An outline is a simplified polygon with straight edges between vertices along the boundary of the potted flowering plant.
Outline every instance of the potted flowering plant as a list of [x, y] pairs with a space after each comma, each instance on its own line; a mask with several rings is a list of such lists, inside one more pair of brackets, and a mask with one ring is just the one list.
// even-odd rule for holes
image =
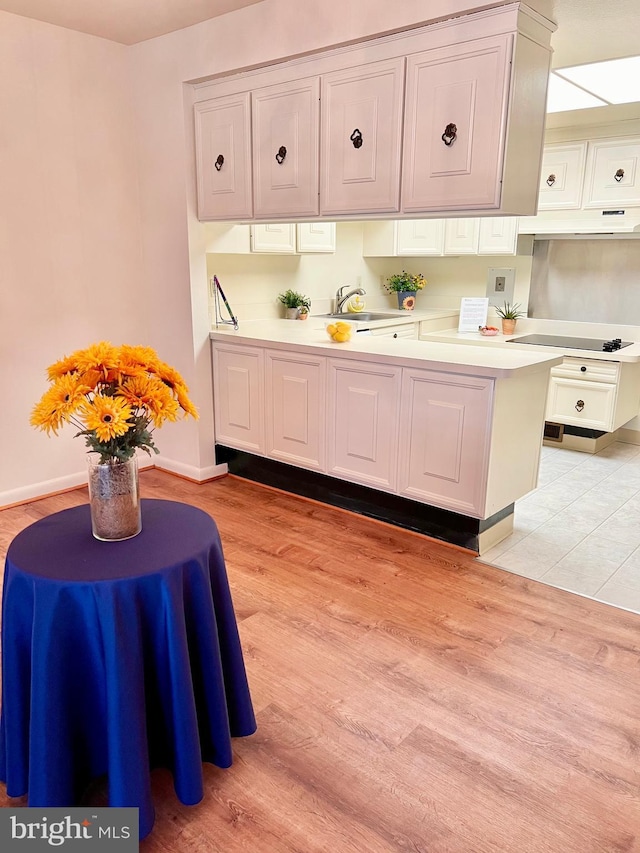
[[289, 289], [278, 295], [278, 300], [285, 306], [285, 315], [286, 319], [297, 319], [301, 308], [309, 309], [311, 304], [309, 297], [298, 292]]
[[403, 271], [399, 274], [394, 274], [389, 276], [385, 285], [388, 292], [397, 294], [398, 304], [399, 308], [407, 310], [414, 310], [417, 291], [421, 290], [426, 286], [427, 282], [421, 273], [414, 274]]
[[152, 348], [141, 346], [113, 346], [107, 342], [100, 342], [63, 358], [48, 367], [47, 373], [51, 386], [32, 410], [31, 425], [55, 435], [66, 422], [77, 428], [76, 437], [84, 436], [89, 456], [89, 486], [93, 534], [100, 539], [127, 539], [141, 530], [135, 449], [139, 448], [149, 454], [158, 452], [153, 439], [153, 430], [167, 421], [176, 421], [180, 412], [198, 418], [197, 410], [189, 398], [187, 386], [179, 373], [160, 359]]

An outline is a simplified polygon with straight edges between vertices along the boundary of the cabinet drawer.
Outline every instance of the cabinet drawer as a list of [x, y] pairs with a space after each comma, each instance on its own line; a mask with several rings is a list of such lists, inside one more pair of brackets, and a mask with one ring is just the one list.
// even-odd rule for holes
[[583, 359], [572, 357], [565, 357], [563, 363], [552, 368], [551, 377], [561, 377], [576, 381], [581, 381], [609, 383], [617, 384], [620, 368], [619, 362], [601, 361], [587, 358]]
[[600, 382], [572, 380], [552, 375], [550, 381], [546, 420], [560, 423], [610, 431], [612, 428], [617, 389], [617, 385]]

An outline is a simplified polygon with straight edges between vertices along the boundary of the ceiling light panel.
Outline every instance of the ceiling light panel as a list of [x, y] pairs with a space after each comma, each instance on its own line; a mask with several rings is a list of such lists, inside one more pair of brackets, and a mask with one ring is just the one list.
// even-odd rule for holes
[[549, 84], [547, 102], [547, 113], [551, 113], [603, 106], [607, 106], [606, 102], [551, 72], [549, 79]]
[[556, 69], [556, 73], [563, 78], [576, 84], [612, 104], [630, 103], [640, 101], [640, 56], [634, 56], [625, 58], [560, 69]]

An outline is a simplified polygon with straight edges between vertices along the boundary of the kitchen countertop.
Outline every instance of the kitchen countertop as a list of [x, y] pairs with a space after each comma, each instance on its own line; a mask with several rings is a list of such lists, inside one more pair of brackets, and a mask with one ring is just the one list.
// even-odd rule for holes
[[[495, 336], [483, 336], [478, 332], [459, 332], [456, 328], [424, 333], [420, 337], [424, 341], [447, 343], [463, 346], [472, 345], [485, 348], [517, 350], [532, 350], [580, 358], [619, 362], [640, 362], [640, 326], [631, 326], [550, 320], [540, 320], [533, 318], [523, 318], [518, 320], [517, 329], [513, 334], [504, 335], [500, 332]], [[533, 333], [579, 337], [585, 337], [606, 340], [618, 337], [627, 341], [635, 341], [630, 346], [611, 352], [536, 345], [511, 343], [509, 339], [521, 337]], [[500, 327], [500, 321], [489, 319], [488, 324]]]
[[[504, 378], [519, 374], [539, 372], [561, 362], [562, 354], [548, 348], [525, 346], [468, 346], [469, 340], [460, 341], [442, 338], [443, 333], [434, 333], [421, 340], [355, 333], [348, 343], [336, 343], [330, 340], [325, 330], [328, 319], [310, 316], [307, 321], [275, 320], [261, 320], [241, 321], [237, 332], [230, 326], [222, 326], [210, 331], [210, 340], [218, 342], [235, 342], [245, 345], [257, 345], [268, 348], [285, 348], [290, 351], [309, 352], [326, 356], [393, 364], [400, 362], [404, 366], [462, 374], [498, 378]], [[415, 311], [409, 317], [398, 311], [399, 321], [410, 322], [433, 317], [438, 313], [446, 317], [456, 312], [447, 311], [437, 312]], [[393, 320], [377, 321], [378, 326], [393, 324]], [[493, 339], [477, 336], [479, 345]]]

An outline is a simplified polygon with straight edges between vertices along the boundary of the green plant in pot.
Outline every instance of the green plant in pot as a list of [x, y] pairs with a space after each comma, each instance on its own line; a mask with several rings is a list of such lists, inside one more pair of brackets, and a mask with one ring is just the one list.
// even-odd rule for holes
[[506, 302], [501, 306], [496, 308], [496, 314], [501, 318], [502, 324], [502, 330], [504, 334], [512, 334], [515, 329], [517, 319], [525, 315], [519, 303], [512, 303]]
[[300, 309], [304, 307], [308, 313], [311, 303], [309, 297], [295, 291], [289, 289], [278, 295], [278, 300], [285, 306], [285, 317], [288, 319], [297, 319]]
[[398, 307], [407, 310], [414, 310], [417, 291], [421, 290], [425, 287], [427, 282], [421, 273], [414, 274], [403, 271], [399, 274], [394, 274], [389, 276], [385, 285], [387, 291], [391, 293], [396, 293], [398, 301]]

